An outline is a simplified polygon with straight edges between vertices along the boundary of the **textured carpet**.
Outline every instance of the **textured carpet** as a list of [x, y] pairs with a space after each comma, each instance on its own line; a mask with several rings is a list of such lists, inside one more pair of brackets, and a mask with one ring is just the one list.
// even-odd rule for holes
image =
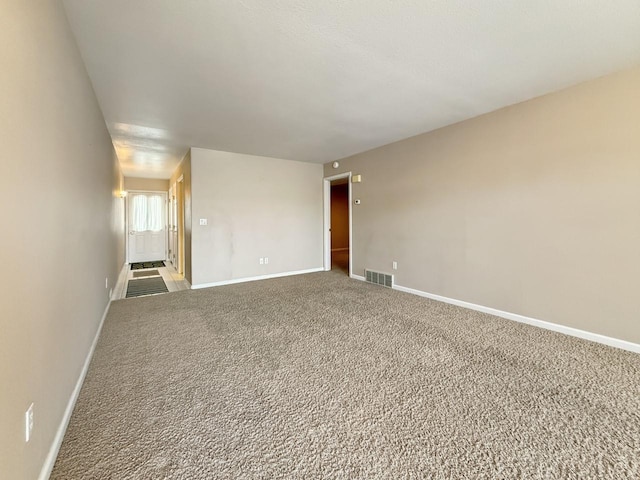
[[320, 478], [547, 479], [640, 478], [640, 355], [631, 353], [354, 280], [335, 272], [313, 274], [113, 302], [53, 472], [52, 479], [225, 479]]
[[335, 269], [339, 270], [348, 275], [349, 273], [349, 251], [347, 250], [345, 251], [335, 251], [331, 252], [332, 270]]

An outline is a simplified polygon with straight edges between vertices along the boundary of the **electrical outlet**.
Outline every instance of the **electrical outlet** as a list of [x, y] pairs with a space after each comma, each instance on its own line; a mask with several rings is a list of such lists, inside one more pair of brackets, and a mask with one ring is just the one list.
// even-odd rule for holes
[[265, 257], [264, 262], [266, 264], [270, 263], [269, 262], [269, 258], [267, 257]]
[[393, 261], [392, 264], [392, 268], [393, 270], [397, 270], [397, 261]]
[[25, 413], [25, 442], [29, 442], [32, 434], [34, 423], [34, 405], [32, 402], [28, 409]]
[[105, 289], [108, 288], [108, 277], [106, 277], [105, 280]]
[[259, 260], [260, 265], [262, 265], [266, 262], [264, 262], [264, 258], [262, 256]]

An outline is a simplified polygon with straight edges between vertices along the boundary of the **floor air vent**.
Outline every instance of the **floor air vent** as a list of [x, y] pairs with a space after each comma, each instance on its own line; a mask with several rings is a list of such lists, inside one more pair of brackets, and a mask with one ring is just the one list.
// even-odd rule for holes
[[372, 283], [380, 285], [391, 288], [393, 285], [393, 275], [386, 274], [381, 272], [377, 272], [368, 270], [365, 270], [365, 276], [366, 282]]

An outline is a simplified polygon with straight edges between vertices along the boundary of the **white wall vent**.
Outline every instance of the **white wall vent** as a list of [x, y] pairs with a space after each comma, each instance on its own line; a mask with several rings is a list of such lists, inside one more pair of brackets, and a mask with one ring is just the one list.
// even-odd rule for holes
[[391, 288], [393, 287], [393, 279], [394, 281], [393, 275], [387, 274], [381, 272], [377, 272], [365, 269], [365, 276], [366, 282], [375, 284], [380, 285]]

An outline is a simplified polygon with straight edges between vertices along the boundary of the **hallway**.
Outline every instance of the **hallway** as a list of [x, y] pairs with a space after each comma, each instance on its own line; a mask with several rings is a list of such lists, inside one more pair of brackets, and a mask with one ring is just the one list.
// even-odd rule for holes
[[167, 293], [190, 289], [190, 285], [183, 275], [179, 274], [169, 261], [165, 261], [165, 267], [153, 268], [138, 270], [131, 270], [129, 263], [123, 268], [112, 296], [112, 300], [126, 299], [127, 288], [129, 281], [140, 278], [141, 272], [157, 270], [167, 286], [168, 291]]

